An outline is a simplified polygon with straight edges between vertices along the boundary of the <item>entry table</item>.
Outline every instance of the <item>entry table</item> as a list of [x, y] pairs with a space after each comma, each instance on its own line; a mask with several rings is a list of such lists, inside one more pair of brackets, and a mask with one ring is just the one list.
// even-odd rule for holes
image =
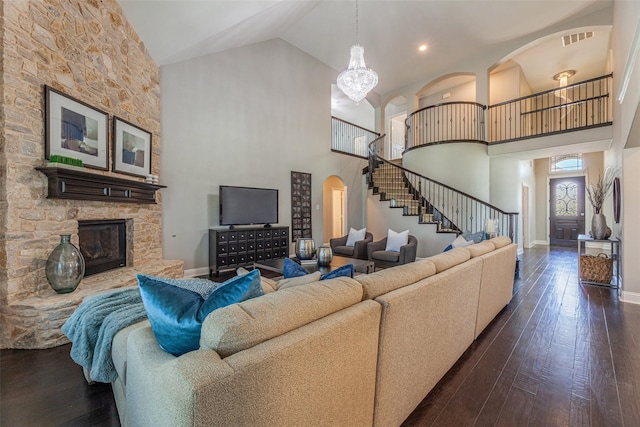
[[594, 239], [590, 236], [585, 234], [580, 234], [578, 237], [578, 275], [580, 279], [582, 268], [581, 256], [586, 255], [587, 244], [592, 243], [596, 243], [602, 246], [603, 243], [610, 245], [610, 254], [613, 264], [613, 273], [611, 282], [609, 284], [593, 282], [579, 279], [582, 284], [592, 284], [604, 286], [608, 286], [614, 288], [619, 288], [621, 268], [620, 265], [620, 239], [615, 237], [607, 239]]

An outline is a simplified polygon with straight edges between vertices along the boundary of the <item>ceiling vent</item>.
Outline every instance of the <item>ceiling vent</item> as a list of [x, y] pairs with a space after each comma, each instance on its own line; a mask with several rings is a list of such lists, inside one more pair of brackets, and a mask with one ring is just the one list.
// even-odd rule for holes
[[594, 36], [594, 32], [580, 32], [582, 33], [577, 33], [569, 35], [567, 35], [562, 37], [562, 42], [563, 46], [567, 46], [584, 40], [590, 38]]

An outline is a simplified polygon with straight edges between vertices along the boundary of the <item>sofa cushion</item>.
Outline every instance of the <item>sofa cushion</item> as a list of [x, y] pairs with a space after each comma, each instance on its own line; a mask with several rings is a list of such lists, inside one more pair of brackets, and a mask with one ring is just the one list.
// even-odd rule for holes
[[363, 228], [359, 230], [357, 230], [352, 227], [351, 227], [348, 234], [346, 243], [345, 245], [349, 247], [353, 247], [355, 244], [357, 242], [365, 239], [366, 233], [366, 228]]
[[197, 292], [171, 285], [164, 281], [138, 274], [138, 281], [143, 303], [156, 339], [163, 350], [176, 356], [198, 349], [202, 322], [207, 315], [219, 308], [241, 301], [262, 295], [259, 271], [255, 270], [245, 275], [234, 277], [221, 284], [205, 299]]
[[376, 251], [372, 253], [372, 259], [377, 260], [389, 262], [398, 262], [400, 254], [399, 251], [390, 251], [384, 250], [386, 251]]
[[470, 259], [470, 253], [468, 248], [455, 248], [451, 250], [436, 255], [425, 259], [432, 261], [436, 268], [436, 273], [439, 273], [448, 269], [454, 266], [462, 263]]
[[466, 247], [469, 251], [472, 258], [483, 255], [487, 253], [492, 252], [495, 248], [494, 244], [490, 241], [482, 241], [482, 242]]
[[507, 236], [498, 236], [489, 240], [494, 244], [494, 245], [496, 249], [499, 249], [510, 244], [511, 244], [511, 239]]
[[362, 300], [362, 286], [356, 281], [347, 277], [341, 277], [330, 280], [320, 281], [304, 286], [297, 286], [279, 290], [259, 298], [228, 306], [215, 311], [206, 318], [202, 326], [201, 347], [215, 350], [223, 358], [261, 343], [353, 305]]
[[348, 256], [346, 257], [351, 257], [353, 256], [355, 251], [355, 247], [353, 246], [335, 246], [332, 250], [334, 254]]
[[295, 286], [307, 284], [319, 281], [321, 276], [321, 272], [314, 272], [304, 276], [300, 276], [287, 279], [282, 279], [276, 283], [276, 290], [284, 289]]
[[363, 299], [373, 299], [381, 295], [402, 287], [412, 284], [436, 274], [436, 268], [434, 264], [427, 260], [421, 260], [416, 262], [393, 267], [369, 274], [356, 276], [356, 280], [363, 286]]
[[127, 342], [129, 335], [133, 330], [150, 326], [148, 320], [143, 320], [122, 329], [113, 337], [111, 355], [116, 371], [120, 380], [126, 385], [126, 370], [127, 348]]

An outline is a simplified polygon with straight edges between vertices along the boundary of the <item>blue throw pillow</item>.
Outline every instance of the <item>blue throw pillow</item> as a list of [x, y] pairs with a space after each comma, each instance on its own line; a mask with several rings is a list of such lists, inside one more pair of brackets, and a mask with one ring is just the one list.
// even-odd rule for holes
[[[304, 276], [310, 273], [302, 266], [289, 258], [284, 258], [284, 265], [283, 274], [285, 279]], [[354, 270], [353, 264], [347, 264], [321, 276], [320, 280], [324, 280], [331, 279], [337, 277], [345, 276], [353, 278]]]
[[478, 243], [484, 240], [485, 234], [483, 231], [481, 231], [474, 233], [470, 233], [468, 230], [461, 235], [468, 241], [472, 239], [474, 243]]
[[443, 251], [444, 252], [451, 250], [454, 247], [451, 244], [447, 246]]
[[308, 272], [303, 266], [292, 260], [288, 258], [285, 258], [284, 261], [283, 275], [285, 279], [304, 276], [308, 274]]
[[326, 280], [338, 277], [349, 277], [353, 278], [354, 268], [353, 264], [347, 264], [321, 276], [320, 280]]
[[165, 279], [142, 275], [137, 276], [143, 303], [154, 334], [160, 346], [163, 350], [176, 356], [198, 349], [200, 339], [202, 323], [208, 314], [216, 309], [262, 295], [262, 291], [259, 271], [257, 269], [245, 275], [234, 277], [217, 286], [206, 299], [198, 292], [176, 286]]

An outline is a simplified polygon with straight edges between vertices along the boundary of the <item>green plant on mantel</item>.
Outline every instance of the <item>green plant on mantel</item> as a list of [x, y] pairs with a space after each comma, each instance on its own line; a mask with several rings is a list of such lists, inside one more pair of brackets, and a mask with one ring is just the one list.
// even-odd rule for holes
[[589, 200], [593, 208], [595, 214], [600, 214], [605, 200], [612, 189], [614, 179], [616, 175], [616, 171], [608, 167], [605, 171], [604, 175], [599, 173], [598, 178], [594, 184], [589, 184], [586, 189]]
[[51, 155], [49, 159], [49, 162], [54, 163], [59, 163], [74, 166], [83, 167], [83, 161], [79, 159], [64, 156], [60, 155]]

